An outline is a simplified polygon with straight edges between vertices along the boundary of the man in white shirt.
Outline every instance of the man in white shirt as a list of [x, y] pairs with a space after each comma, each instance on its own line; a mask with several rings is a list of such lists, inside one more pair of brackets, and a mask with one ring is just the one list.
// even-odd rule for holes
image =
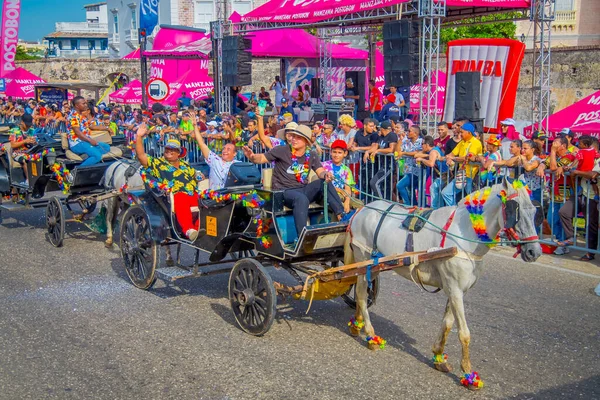
[[210, 190], [218, 190], [224, 188], [229, 170], [232, 164], [238, 162], [238, 161], [234, 159], [236, 154], [236, 147], [231, 143], [225, 144], [222, 150], [221, 156], [210, 150], [206, 144], [201, 134], [195, 119], [192, 119], [192, 123], [194, 127], [194, 136], [199, 145], [200, 149], [210, 168], [209, 179]]

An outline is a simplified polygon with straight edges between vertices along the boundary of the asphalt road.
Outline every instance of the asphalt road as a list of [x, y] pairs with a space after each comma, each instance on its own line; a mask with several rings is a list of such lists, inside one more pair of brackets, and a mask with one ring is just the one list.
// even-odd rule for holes
[[[105, 250], [101, 238], [71, 226], [74, 236], [66, 239], [64, 248], [55, 249], [45, 240], [41, 210], [6, 215], [0, 230], [0, 399], [420, 399], [486, 398], [600, 399], [600, 299], [591, 292], [600, 280], [600, 267], [564, 259], [546, 259], [532, 265], [513, 260], [505, 251], [489, 254], [485, 274], [466, 298], [467, 316], [472, 337], [471, 352], [473, 365], [486, 383], [481, 393], [469, 392], [458, 383], [460, 349], [455, 329], [450, 336], [447, 352], [455, 373], [443, 374], [430, 367], [430, 347], [439, 330], [445, 299], [443, 295], [423, 293], [412, 283], [390, 272], [383, 275], [381, 294], [371, 313], [377, 333], [389, 341], [384, 351], [370, 352], [363, 341], [349, 336], [346, 324], [353, 312], [339, 299], [314, 303], [306, 316], [307, 302], [293, 301], [279, 303], [277, 319], [267, 336], [256, 338], [242, 332], [236, 325], [227, 300], [227, 275], [216, 275], [168, 287], [160, 281], [152, 291], [137, 290], [128, 282], [117, 250]], [[273, 276], [287, 278], [276, 270]]]

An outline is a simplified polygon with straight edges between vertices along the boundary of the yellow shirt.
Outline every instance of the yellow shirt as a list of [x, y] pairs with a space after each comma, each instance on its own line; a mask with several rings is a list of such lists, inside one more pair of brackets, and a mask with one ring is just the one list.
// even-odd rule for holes
[[[467, 141], [461, 140], [453, 150], [452, 154], [457, 157], [466, 157], [468, 153], [477, 156], [479, 156], [483, 154], [482, 142], [473, 136], [472, 138]], [[472, 179], [478, 172], [479, 167], [472, 165], [466, 165], [466, 176]]]

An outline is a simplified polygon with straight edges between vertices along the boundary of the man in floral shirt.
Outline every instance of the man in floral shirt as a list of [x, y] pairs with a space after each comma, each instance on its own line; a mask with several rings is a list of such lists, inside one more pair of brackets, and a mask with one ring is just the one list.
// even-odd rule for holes
[[12, 151], [12, 156], [15, 161], [21, 164], [25, 178], [24, 184], [28, 184], [27, 176], [28, 178], [27, 161], [26, 156], [28, 149], [32, 147], [36, 143], [36, 139], [33, 135], [32, 122], [32, 116], [28, 114], [23, 116], [18, 128], [16, 127], [9, 131], [10, 135], [9, 138]]
[[[176, 218], [182, 231], [193, 243], [199, 236], [199, 230], [193, 221], [191, 207], [198, 206], [199, 202], [197, 190], [198, 186], [195, 169], [182, 159], [185, 153], [178, 139], [168, 139], [164, 147], [164, 155], [160, 157], [151, 157], [146, 154], [144, 148], [144, 138], [148, 133], [148, 127], [144, 123], [137, 129], [136, 148], [136, 156], [140, 162], [147, 170], [141, 175], [150, 187], [173, 193], [174, 197], [174, 209]], [[146, 178], [146, 173], [151, 176]]]
[[76, 96], [73, 100], [73, 105], [74, 109], [67, 119], [67, 128], [69, 132], [68, 136], [69, 146], [72, 152], [79, 155], [85, 154], [89, 157], [81, 163], [81, 166], [89, 166], [101, 162], [102, 156], [110, 151], [110, 145], [98, 142], [90, 136], [90, 120], [82, 114], [88, 110], [88, 105], [84, 98], [80, 96]]

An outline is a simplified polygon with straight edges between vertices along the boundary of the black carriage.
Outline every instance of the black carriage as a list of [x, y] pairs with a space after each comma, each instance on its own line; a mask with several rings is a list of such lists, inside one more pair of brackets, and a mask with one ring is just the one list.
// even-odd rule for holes
[[[63, 246], [66, 222], [74, 221], [81, 222], [95, 210], [97, 202], [116, 193], [105, 193], [101, 180], [106, 170], [113, 161], [123, 156], [123, 149], [127, 140], [122, 136], [112, 137], [106, 132], [98, 131], [93, 134], [95, 139], [111, 144], [111, 151], [103, 157], [103, 162], [92, 166], [80, 166], [84, 159], [69, 150], [65, 132], [55, 139], [46, 138], [28, 150], [27, 178], [21, 165], [13, 160], [11, 147], [7, 136], [3, 137], [0, 143], [0, 221], [2, 223], [2, 213], [38, 208], [46, 208], [47, 238], [51, 244], [57, 247]], [[67, 183], [68, 187], [62, 186], [59, 181], [66, 178], [57, 176], [56, 170], [69, 172], [73, 180]], [[80, 208], [77, 212], [72, 208], [76, 204]], [[66, 212], [72, 215], [70, 219], [65, 218]]]
[[[338, 267], [343, 264], [346, 223], [329, 221], [326, 208], [318, 203], [310, 206], [309, 225], [297, 235], [293, 221], [292, 210], [284, 207], [282, 191], [270, 190], [268, 184], [262, 185], [260, 171], [251, 163], [232, 164], [226, 188], [215, 192], [204, 192], [194, 213], [200, 228], [207, 232], [193, 243], [184, 237], [178, 226], [168, 194], [152, 189], [129, 193], [135, 197], [135, 205], [126, 210], [121, 219], [120, 246], [127, 274], [134, 285], [142, 289], [150, 289], [158, 278], [171, 283], [180, 279], [229, 272], [229, 297], [236, 321], [243, 330], [254, 335], [263, 335], [269, 330], [274, 318], [278, 294], [313, 300], [343, 297], [350, 306], [354, 306], [353, 286], [357, 275], [331, 279], [316, 286], [308, 285], [307, 278], [325, 270]], [[296, 281], [297, 285], [289, 286], [273, 281], [267, 270], [268, 265], [287, 270]], [[176, 255], [170, 264], [159, 266], [161, 247], [176, 245]], [[180, 256], [182, 245], [195, 249], [194, 262], [190, 265], [182, 265]], [[369, 297], [369, 306], [377, 296], [379, 281], [375, 278]], [[202, 251], [208, 255], [208, 262], [199, 262]], [[226, 266], [220, 269], [207, 268], [218, 264]], [[260, 206], [253, 204], [259, 198]]]

